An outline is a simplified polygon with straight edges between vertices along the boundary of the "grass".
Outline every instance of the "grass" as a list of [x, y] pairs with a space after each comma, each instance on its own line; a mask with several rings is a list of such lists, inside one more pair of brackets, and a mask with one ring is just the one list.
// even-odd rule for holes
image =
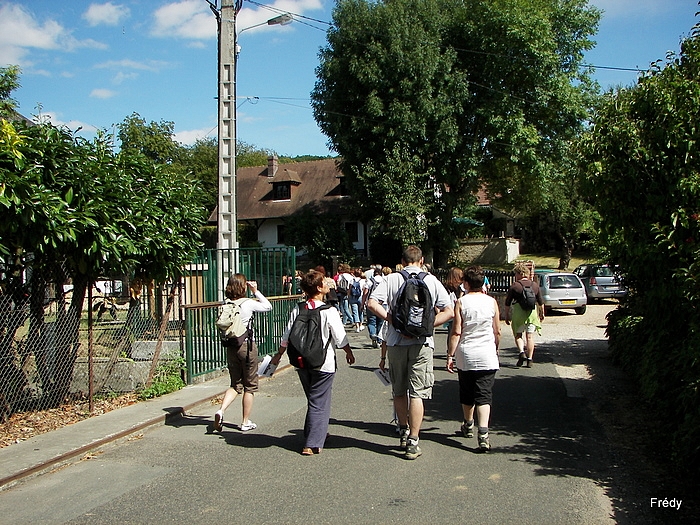
[[[533, 260], [536, 269], [557, 269], [559, 265], [559, 255], [555, 254], [543, 253], [545, 254], [520, 254], [517, 260], [520, 261], [524, 261]], [[571, 271], [581, 264], [587, 263], [590, 259], [583, 256], [579, 257], [573, 256], [571, 259], [568, 270]], [[514, 264], [512, 263], [496, 267], [489, 266], [489, 269], [500, 270], [512, 270]]]

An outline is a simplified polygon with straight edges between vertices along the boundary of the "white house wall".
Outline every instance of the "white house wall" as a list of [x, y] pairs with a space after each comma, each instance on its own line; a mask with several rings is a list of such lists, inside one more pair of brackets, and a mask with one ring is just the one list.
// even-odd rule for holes
[[282, 220], [278, 219], [268, 219], [258, 229], [258, 240], [263, 246], [268, 248], [275, 247], [285, 246], [277, 243], [277, 226], [284, 224]]
[[[262, 246], [268, 248], [285, 246], [282, 244], [277, 244], [277, 230], [278, 226], [283, 225], [284, 221], [280, 219], [268, 219], [258, 228], [257, 237]], [[360, 251], [364, 250], [366, 245], [365, 230], [364, 226], [361, 222], [357, 222], [358, 232], [358, 241], [353, 243], [354, 249]]]

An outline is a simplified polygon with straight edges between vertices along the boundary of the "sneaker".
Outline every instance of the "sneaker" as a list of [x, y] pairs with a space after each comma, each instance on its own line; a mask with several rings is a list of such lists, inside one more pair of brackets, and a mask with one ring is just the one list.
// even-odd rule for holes
[[532, 368], [532, 361], [533, 363], [532, 359], [527, 359], [526, 367], [528, 368]]
[[484, 451], [488, 451], [491, 449], [488, 432], [487, 434], [479, 434], [478, 437], [478, 445], [480, 450], [486, 452]]
[[526, 359], [526, 356], [524, 352], [519, 353], [519, 357], [517, 363], [516, 362], [516, 367], [521, 367], [524, 363]]
[[409, 434], [409, 430], [408, 428], [404, 429], [399, 428], [400, 444], [400, 448], [405, 450], [407, 447], [408, 440]]
[[214, 419], [213, 430], [216, 431], [221, 432], [222, 430], [223, 420], [223, 416], [224, 415], [219, 412], [217, 412]]
[[249, 420], [247, 422], [242, 425], [241, 424], [240, 430], [243, 432], [249, 431], [254, 429], [258, 427], [257, 426], [256, 424]]
[[411, 460], [415, 459], [423, 453], [418, 445], [418, 440], [412, 439], [408, 439], [405, 455], [405, 458]]
[[463, 423], [461, 426], [461, 431], [465, 438], [473, 438], [474, 436], [474, 423], [472, 422], [471, 424]]

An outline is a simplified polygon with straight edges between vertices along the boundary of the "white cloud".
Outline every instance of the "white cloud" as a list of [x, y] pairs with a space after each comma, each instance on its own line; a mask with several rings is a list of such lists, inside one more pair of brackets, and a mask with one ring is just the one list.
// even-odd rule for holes
[[129, 8], [121, 5], [115, 5], [110, 2], [103, 4], [91, 4], [86, 12], [81, 16], [86, 20], [90, 26], [96, 26], [101, 24], [115, 26], [119, 24], [121, 20], [128, 17], [131, 14]]
[[651, 17], [668, 9], [669, 5], [669, 0], [591, 0], [591, 4], [603, 10], [604, 12], [603, 16], [607, 18], [618, 17]]
[[[169, 3], [158, 9], [154, 13], [155, 22], [150, 34], [160, 37], [170, 37], [200, 40], [216, 38], [216, 19], [206, 2], [198, 0], [180, 0], [182, 1]], [[264, 23], [277, 14], [290, 13], [299, 14], [324, 8], [322, 0], [279, 0], [267, 6], [271, 9], [257, 9], [243, 8], [237, 16], [237, 28], [241, 29]]]
[[121, 71], [119, 71], [112, 80], [114, 84], [120, 84], [127, 80], [132, 80], [138, 78], [139, 74], [134, 72], [129, 73], [125, 73]]
[[157, 72], [169, 66], [168, 62], [150, 60], [145, 62], [140, 62], [129, 59], [124, 59], [120, 60], [113, 60], [97, 64], [93, 67], [100, 69], [131, 69], [155, 72]]
[[182, 1], [168, 4], [156, 10], [154, 14], [155, 22], [152, 32], [153, 36], [168, 37], [177, 37], [191, 39], [207, 39], [216, 38], [216, 19], [206, 3], [198, 0], [184, 0]]
[[112, 90], [101, 88], [97, 88], [92, 91], [89, 96], [92, 98], [107, 99], [114, 97], [117, 93]]
[[31, 49], [72, 51], [81, 47], [105, 49], [105, 44], [92, 40], [78, 40], [72, 36], [71, 32], [54, 20], [47, 20], [42, 23], [36, 20], [32, 13], [20, 5], [11, 3], [2, 3], [0, 7], [0, 63], [9, 63], [27, 66], [32, 64], [26, 58]]
[[216, 136], [217, 132], [217, 127], [215, 124], [213, 127], [194, 130], [188, 130], [176, 132], [174, 135], [174, 140], [185, 145], [193, 145], [197, 139], [204, 139], [208, 137]]
[[55, 126], [59, 127], [64, 126], [73, 131], [81, 130], [81, 132], [94, 133], [98, 130], [96, 127], [90, 124], [75, 120], [67, 121], [62, 121], [55, 112], [46, 112], [42, 111], [38, 116], [38, 120], [48, 120]]

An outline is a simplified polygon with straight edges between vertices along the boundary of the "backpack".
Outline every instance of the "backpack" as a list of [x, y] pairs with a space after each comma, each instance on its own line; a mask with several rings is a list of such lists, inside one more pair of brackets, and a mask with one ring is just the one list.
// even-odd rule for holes
[[331, 339], [324, 346], [321, 331], [322, 327], [320, 311], [334, 307], [332, 305], [326, 304], [314, 309], [308, 309], [305, 302], [299, 302], [298, 307], [299, 312], [293, 323], [289, 334], [287, 350], [290, 362], [296, 368], [312, 369], [321, 367], [325, 361], [327, 349]]
[[242, 298], [234, 301], [227, 299], [221, 308], [216, 323], [222, 341], [227, 341], [238, 338], [241, 345], [248, 335], [249, 328], [242, 323], [240, 313], [240, 306], [243, 302], [248, 300], [248, 298]]
[[337, 291], [341, 293], [342, 294], [347, 294], [350, 284], [344, 274], [341, 274], [338, 279], [337, 284]]
[[435, 312], [430, 291], [424, 281], [427, 272], [409, 274], [406, 270], [399, 271], [405, 281], [399, 289], [395, 305], [392, 311], [392, 323], [394, 328], [405, 336], [414, 338], [432, 336], [434, 327]]
[[349, 292], [351, 297], [356, 298], [360, 298], [362, 295], [362, 291], [359, 280], [353, 280], [352, 284], [350, 286]]
[[532, 282], [529, 286], [525, 286], [521, 280], [521, 285], [523, 289], [520, 295], [517, 299], [518, 304], [520, 305], [522, 309], [526, 311], [530, 311], [534, 309], [536, 304], [536, 296], [532, 288]]

